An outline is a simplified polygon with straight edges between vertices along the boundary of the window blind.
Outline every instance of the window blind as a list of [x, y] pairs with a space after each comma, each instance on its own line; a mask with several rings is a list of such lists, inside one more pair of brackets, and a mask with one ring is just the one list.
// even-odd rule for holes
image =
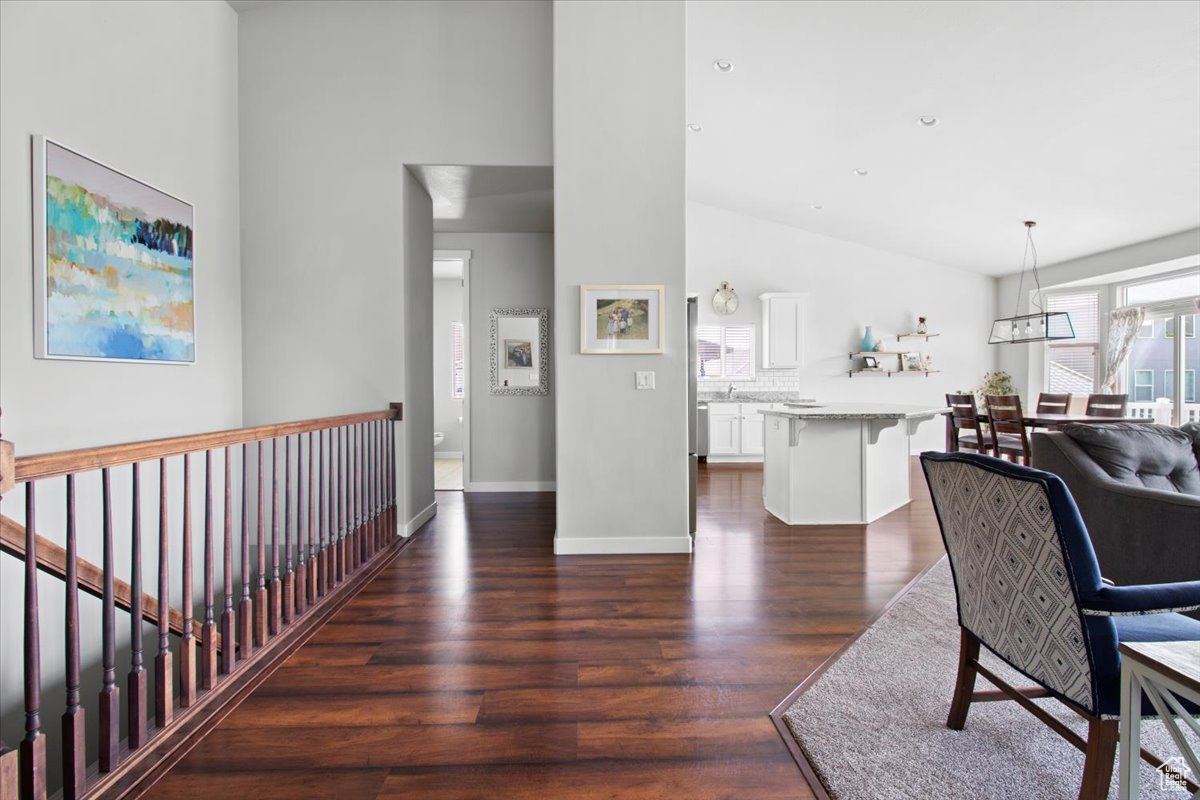
[[465, 357], [464, 324], [459, 321], [451, 321], [451, 356], [452, 362], [451, 366], [452, 372], [451, 381], [452, 399], [460, 400], [464, 398], [465, 390]]
[[1050, 295], [1046, 297], [1046, 310], [1050, 312], [1068, 312], [1076, 339], [1047, 342], [1047, 359], [1046, 391], [1056, 393], [1089, 393], [1096, 390], [1098, 368], [1097, 364], [1099, 320], [1099, 294], [1094, 291]]

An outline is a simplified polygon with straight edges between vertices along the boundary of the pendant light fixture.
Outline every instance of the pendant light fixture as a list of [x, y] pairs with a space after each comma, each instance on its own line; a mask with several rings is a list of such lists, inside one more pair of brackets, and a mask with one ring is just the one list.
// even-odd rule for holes
[[[1055, 340], [1074, 339], [1075, 334], [1068, 312], [1047, 312], [1044, 308], [1039, 276], [1037, 268], [1037, 252], [1032, 233], [1036, 221], [1024, 221], [1027, 230], [1026, 245], [1013, 317], [995, 319], [988, 344], [1013, 344]], [[1039, 310], [1035, 314], [1019, 315], [1026, 267], [1032, 256], [1032, 274], [1036, 288], [1030, 303]]]

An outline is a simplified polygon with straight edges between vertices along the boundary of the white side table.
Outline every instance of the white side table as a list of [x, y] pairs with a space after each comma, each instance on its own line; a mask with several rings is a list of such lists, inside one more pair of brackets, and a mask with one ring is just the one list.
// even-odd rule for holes
[[[1200, 737], [1200, 723], [1183, 709], [1179, 697], [1200, 704], [1200, 641], [1155, 643], [1139, 642], [1121, 643], [1119, 648], [1122, 656], [1121, 689], [1119, 796], [1122, 800], [1136, 800], [1140, 795], [1139, 765], [1140, 753], [1141, 698], [1143, 691], [1169, 731], [1181, 754], [1178, 758], [1159, 753], [1169, 764], [1190, 771], [1189, 778], [1194, 781], [1200, 779], [1200, 760], [1182, 734], [1180, 722], [1186, 725]], [[1186, 797], [1186, 788], [1180, 785], [1181, 797]], [[1165, 772], [1160, 780], [1172, 780]]]

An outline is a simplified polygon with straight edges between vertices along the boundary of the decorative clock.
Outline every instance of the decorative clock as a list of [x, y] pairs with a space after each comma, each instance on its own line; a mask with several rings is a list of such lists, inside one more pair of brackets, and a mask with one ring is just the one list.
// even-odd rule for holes
[[712, 300], [712, 305], [714, 312], [724, 315], [729, 315], [734, 313], [737, 309], [739, 305], [739, 299], [735, 291], [728, 281], [722, 281], [720, 287], [715, 293]]

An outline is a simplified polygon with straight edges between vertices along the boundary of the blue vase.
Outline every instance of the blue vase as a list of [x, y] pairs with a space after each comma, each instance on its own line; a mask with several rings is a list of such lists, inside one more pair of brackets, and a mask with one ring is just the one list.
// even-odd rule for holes
[[873, 335], [872, 326], [869, 325], [865, 327], [865, 332], [861, 344], [861, 352], [873, 352], [877, 344], [877, 341]]

